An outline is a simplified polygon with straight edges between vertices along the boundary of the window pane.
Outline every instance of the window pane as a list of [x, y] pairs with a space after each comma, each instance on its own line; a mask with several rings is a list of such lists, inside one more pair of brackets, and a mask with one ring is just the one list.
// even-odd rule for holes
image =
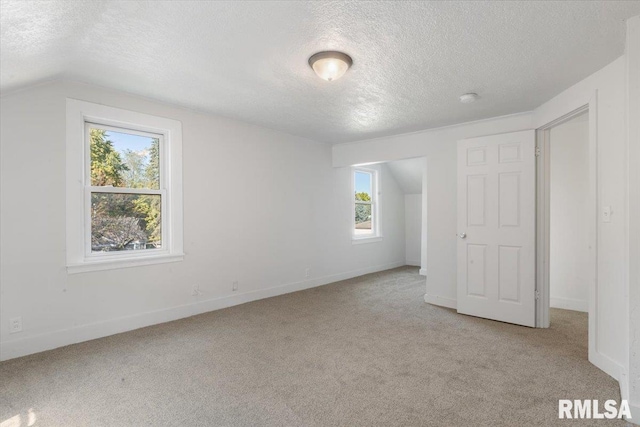
[[372, 232], [372, 212], [370, 204], [360, 204], [356, 203], [355, 208], [355, 234], [368, 234]]
[[149, 136], [143, 136], [95, 128], [89, 130], [91, 158], [91, 186], [108, 186], [132, 188], [140, 188], [159, 189], [159, 139]]
[[369, 173], [357, 171], [355, 173], [355, 201], [371, 201], [372, 191], [372, 175]]
[[161, 224], [161, 195], [122, 194], [118, 193], [91, 193], [91, 244], [92, 252], [103, 252], [133, 250], [156, 249], [162, 247]]

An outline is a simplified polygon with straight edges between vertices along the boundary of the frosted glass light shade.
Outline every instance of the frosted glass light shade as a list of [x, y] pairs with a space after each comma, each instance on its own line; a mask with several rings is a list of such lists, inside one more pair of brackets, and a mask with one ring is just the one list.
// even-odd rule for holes
[[319, 77], [327, 81], [333, 81], [338, 79], [343, 76], [352, 64], [352, 58], [341, 52], [328, 51], [326, 52], [320, 52], [315, 54], [309, 58], [309, 63], [312, 68]]

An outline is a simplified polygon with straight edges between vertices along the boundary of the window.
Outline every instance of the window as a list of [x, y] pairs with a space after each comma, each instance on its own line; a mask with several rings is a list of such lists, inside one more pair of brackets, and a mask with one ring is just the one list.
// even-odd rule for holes
[[353, 228], [353, 241], [380, 237], [379, 216], [377, 183], [378, 185], [378, 170], [357, 168], [353, 170], [353, 192], [354, 196], [353, 213], [354, 217]]
[[177, 121], [75, 100], [67, 100], [67, 269], [71, 273], [182, 260], [182, 191], [181, 124]]
[[161, 184], [162, 179], [160, 150], [164, 144], [163, 135], [123, 129], [86, 122], [85, 146], [88, 142], [89, 158], [87, 168], [86, 185], [90, 195], [90, 245], [92, 254], [133, 250], [162, 249], [162, 226], [163, 212], [162, 200], [167, 192]]

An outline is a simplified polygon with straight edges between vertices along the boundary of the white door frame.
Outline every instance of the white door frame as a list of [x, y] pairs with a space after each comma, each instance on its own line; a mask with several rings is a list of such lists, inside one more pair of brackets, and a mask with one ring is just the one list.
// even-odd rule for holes
[[537, 159], [536, 170], [537, 175], [536, 250], [536, 289], [538, 293], [536, 308], [536, 328], [548, 328], [550, 323], [549, 311], [550, 303], [549, 269], [550, 253], [549, 239], [550, 235], [550, 136], [550, 130], [584, 112], [588, 110], [589, 118], [589, 139], [588, 143], [589, 159], [589, 185], [588, 208], [585, 213], [588, 217], [589, 266], [588, 277], [588, 338], [589, 358], [590, 362], [596, 357], [597, 276], [597, 224], [598, 218], [597, 167], [597, 93], [595, 91], [588, 103], [538, 128], [536, 134]]

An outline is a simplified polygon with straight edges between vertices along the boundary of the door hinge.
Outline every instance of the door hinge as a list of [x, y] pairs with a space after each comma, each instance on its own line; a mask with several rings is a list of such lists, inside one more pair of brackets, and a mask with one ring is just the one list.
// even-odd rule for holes
[[536, 147], [535, 150], [535, 156], [538, 157], [541, 155], [541, 151], [540, 147]]
[[540, 294], [538, 290], [536, 290], [535, 293], [535, 300], [539, 300], [540, 298]]

